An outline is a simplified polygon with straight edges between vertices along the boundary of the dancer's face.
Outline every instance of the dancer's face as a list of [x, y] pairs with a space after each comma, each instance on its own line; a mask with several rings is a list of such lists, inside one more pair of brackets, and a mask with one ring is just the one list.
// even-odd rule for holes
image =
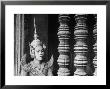
[[41, 60], [43, 59], [44, 54], [44, 50], [42, 46], [37, 46], [35, 49], [35, 58], [40, 61]]

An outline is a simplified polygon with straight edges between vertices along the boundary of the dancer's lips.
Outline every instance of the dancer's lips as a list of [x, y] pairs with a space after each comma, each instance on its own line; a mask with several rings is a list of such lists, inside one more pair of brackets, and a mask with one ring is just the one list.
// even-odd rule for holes
[[43, 55], [40, 55], [40, 57], [43, 57]]

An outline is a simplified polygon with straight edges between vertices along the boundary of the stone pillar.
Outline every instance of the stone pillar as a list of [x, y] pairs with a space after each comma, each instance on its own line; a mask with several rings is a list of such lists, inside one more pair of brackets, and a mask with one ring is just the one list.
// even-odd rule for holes
[[93, 75], [96, 76], [97, 74], [97, 15], [95, 13], [94, 17], [95, 19], [95, 23], [93, 33], [95, 42], [93, 46], [93, 48], [95, 55], [93, 61], [95, 71], [94, 71]]
[[69, 76], [70, 74], [69, 66], [70, 64], [70, 42], [69, 44], [70, 37], [69, 24], [68, 26], [70, 18], [68, 14], [60, 14], [58, 20], [59, 18], [59, 22], [60, 24], [59, 29], [57, 34], [59, 39], [59, 44], [58, 48], [59, 56], [57, 61], [59, 66], [58, 73], [57, 71], [58, 76]]
[[16, 14], [15, 17], [15, 26], [14, 39], [14, 49], [15, 47], [14, 52], [14, 58], [15, 62], [14, 60], [15, 66], [15, 75], [19, 76], [21, 72], [21, 68], [20, 64], [21, 58], [24, 54], [24, 15], [22, 14]]
[[74, 76], [86, 76], [87, 75], [86, 71], [86, 67], [88, 62], [87, 58], [88, 60], [87, 56], [88, 50], [87, 40], [88, 34], [87, 24], [86, 26], [87, 15], [83, 14], [76, 14], [75, 16], [76, 26], [75, 24], [74, 34], [75, 38], [74, 36], [75, 41], [74, 50], [75, 57], [74, 58], [74, 65], [76, 69], [75, 68]]

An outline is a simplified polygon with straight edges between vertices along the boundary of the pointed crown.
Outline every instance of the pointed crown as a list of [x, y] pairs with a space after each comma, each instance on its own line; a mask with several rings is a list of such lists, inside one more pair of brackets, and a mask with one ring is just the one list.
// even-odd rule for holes
[[38, 38], [39, 37], [36, 31], [36, 29], [35, 18], [34, 19], [34, 30], [35, 28], [34, 35], [34, 39], [31, 43], [31, 45], [29, 42], [29, 45], [34, 47], [34, 48], [39, 46], [43, 46], [43, 48], [47, 48], [46, 47]]

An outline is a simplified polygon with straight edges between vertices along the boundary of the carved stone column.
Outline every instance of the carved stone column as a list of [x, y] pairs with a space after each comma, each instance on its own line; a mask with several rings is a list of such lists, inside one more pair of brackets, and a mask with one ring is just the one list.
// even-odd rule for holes
[[17, 76], [19, 76], [21, 72], [21, 68], [20, 63], [22, 55], [23, 57], [24, 51], [24, 14], [16, 14], [15, 17], [15, 32], [14, 36], [15, 34], [14, 39], [14, 45], [15, 47], [14, 52], [15, 52], [14, 56], [15, 54], [14, 59], [15, 57], [14, 61], [15, 69], [15, 73], [13, 73]]
[[69, 25], [68, 27], [69, 20], [70, 18], [68, 14], [60, 14], [59, 17], [59, 22], [60, 24], [59, 29], [57, 34], [59, 39], [59, 44], [58, 48], [59, 56], [57, 61], [59, 66], [58, 73], [57, 71], [58, 76], [66, 76], [70, 75], [69, 65], [70, 59], [70, 46], [69, 42], [70, 36]]
[[96, 23], [95, 23], [93, 32], [95, 43], [93, 46], [95, 48], [93, 48], [95, 55], [94, 60], [93, 58], [93, 62], [95, 70], [93, 74], [95, 77], [97, 75], [97, 15], [94, 15], [95, 21]]
[[74, 30], [74, 34], [75, 38], [74, 36], [75, 41], [74, 50], [75, 57], [74, 58], [74, 65], [76, 69], [74, 73], [74, 76], [86, 76], [87, 74], [85, 70], [88, 62], [87, 59], [88, 47], [87, 43], [88, 31], [86, 24], [87, 15], [83, 14], [76, 14], [75, 17], [76, 25]]

